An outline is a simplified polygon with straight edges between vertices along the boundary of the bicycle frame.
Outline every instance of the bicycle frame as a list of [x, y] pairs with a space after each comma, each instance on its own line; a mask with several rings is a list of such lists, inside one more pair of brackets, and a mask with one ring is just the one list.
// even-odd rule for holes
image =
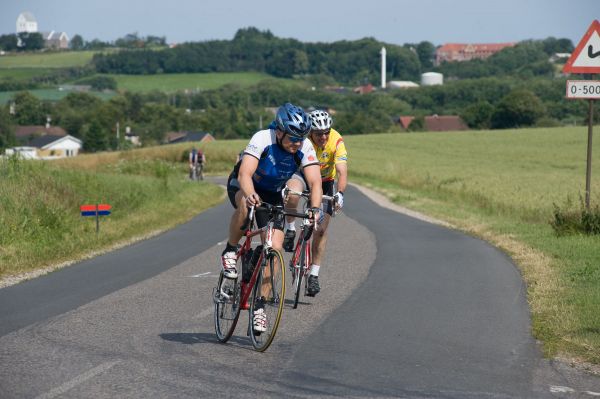
[[237, 253], [238, 259], [242, 259], [251, 248], [252, 238], [262, 233], [266, 234], [264, 241], [261, 239], [263, 246], [261, 253], [257, 261], [250, 279], [247, 283], [243, 281], [241, 283], [241, 297], [240, 303], [241, 309], [245, 310], [249, 309], [248, 299], [256, 282], [258, 275], [259, 266], [262, 266], [265, 255], [272, 246], [273, 227], [273, 223], [271, 220], [265, 227], [252, 230], [254, 222], [255, 207], [251, 207], [249, 211], [247, 227], [244, 234], [245, 238], [244, 242]]

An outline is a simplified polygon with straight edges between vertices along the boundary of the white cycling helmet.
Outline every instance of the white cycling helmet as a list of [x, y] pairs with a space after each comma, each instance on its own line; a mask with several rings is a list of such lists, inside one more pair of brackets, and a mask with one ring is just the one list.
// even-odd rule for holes
[[320, 110], [315, 110], [310, 113], [311, 121], [311, 128], [314, 130], [327, 130], [331, 128], [332, 124], [332, 119], [328, 113], [324, 111]]

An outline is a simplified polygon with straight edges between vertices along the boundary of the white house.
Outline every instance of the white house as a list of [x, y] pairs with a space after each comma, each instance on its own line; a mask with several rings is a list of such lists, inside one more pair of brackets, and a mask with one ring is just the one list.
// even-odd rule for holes
[[6, 155], [10, 155], [17, 152], [26, 159], [43, 159], [47, 160], [77, 156], [82, 147], [82, 141], [74, 137], [67, 134], [62, 136], [52, 135], [44, 135], [31, 138], [28, 142], [26, 146], [14, 147], [6, 151]]
[[15, 155], [23, 159], [38, 159], [37, 153], [37, 149], [35, 147], [25, 146], [20, 146], [16, 147], [12, 147], [5, 150], [5, 156], [13, 156]]
[[31, 12], [26, 11], [26, 12], [21, 13], [18, 17], [16, 21], [16, 34], [24, 32], [33, 33], [38, 32], [38, 26], [37, 21]]
[[42, 136], [35, 139], [30, 142], [29, 144], [38, 148], [38, 156], [42, 159], [52, 159], [77, 156], [79, 151], [82, 147], [82, 141], [70, 135], [64, 136]]

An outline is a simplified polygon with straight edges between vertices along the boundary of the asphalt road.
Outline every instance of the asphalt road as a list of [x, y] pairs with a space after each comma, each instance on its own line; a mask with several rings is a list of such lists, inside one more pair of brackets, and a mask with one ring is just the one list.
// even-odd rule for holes
[[201, 214], [192, 221], [160, 236], [0, 291], [0, 398], [93, 398], [306, 397], [509, 398], [592, 398], [600, 392], [600, 379], [542, 358], [539, 348], [530, 335], [530, 322], [524, 287], [518, 271], [507, 256], [481, 240], [382, 208], [354, 189], [348, 189], [344, 214], [333, 221], [328, 253], [321, 272], [322, 293], [315, 298], [304, 298], [297, 310], [286, 307], [277, 337], [266, 353], [254, 352], [246, 335], [246, 314], [229, 344], [218, 344], [213, 331], [211, 292], [218, 275], [218, 259], [224, 243], [231, 208], [226, 203]]

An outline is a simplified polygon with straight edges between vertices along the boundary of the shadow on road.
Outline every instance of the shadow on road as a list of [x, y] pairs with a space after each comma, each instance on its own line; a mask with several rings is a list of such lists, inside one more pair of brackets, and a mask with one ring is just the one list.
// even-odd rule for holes
[[[168, 341], [177, 342], [188, 345], [201, 344], [221, 344], [217, 339], [214, 333], [164, 333], [159, 335], [161, 339]], [[242, 337], [232, 336], [228, 343], [234, 343], [240, 345], [246, 346], [249, 341]]]

